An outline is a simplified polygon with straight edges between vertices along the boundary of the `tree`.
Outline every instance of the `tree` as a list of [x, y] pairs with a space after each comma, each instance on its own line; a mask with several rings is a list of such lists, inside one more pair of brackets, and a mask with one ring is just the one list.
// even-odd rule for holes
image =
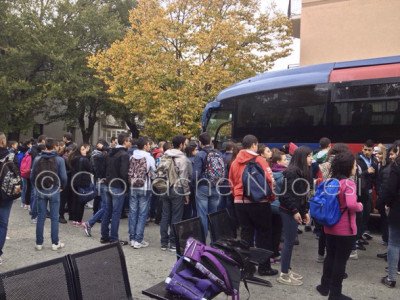
[[238, 81], [269, 69], [275, 60], [291, 53], [290, 21], [283, 15], [276, 12], [272, 6], [268, 12], [262, 12], [258, 0], [149, 0], [139, 2], [138, 7], [130, 12], [131, 27], [122, 41], [117, 41], [108, 49], [97, 52], [89, 61], [90, 66], [96, 69], [100, 78], [107, 84], [109, 92], [115, 100], [126, 105], [127, 109], [142, 115], [145, 123], [145, 133], [156, 138], [169, 138], [178, 133], [190, 135], [197, 134], [200, 128], [200, 116], [205, 104], [218, 94], [222, 89]]

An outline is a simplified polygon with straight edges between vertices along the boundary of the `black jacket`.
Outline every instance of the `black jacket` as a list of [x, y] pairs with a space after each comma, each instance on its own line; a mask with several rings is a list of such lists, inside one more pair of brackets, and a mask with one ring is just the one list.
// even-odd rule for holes
[[388, 220], [389, 225], [394, 226], [400, 229], [400, 160], [398, 160], [392, 164], [390, 169], [390, 173], [387, 184], [387, 192], [385, 195], [385, 200], [386, 204], [390, 209]]
[[310, 187], [311, 189], [311, 184], [307, 184], [307, 180], [303, 178], [299, 169], [288, 169], [283, 172], [284, 179], [283, 186], [281, 192], [283, 195], [279, 197], [281, 211], [294, 215], [299, 212], [303, 218], [307, 212], [308, 214], [308, 203], [307, 201]]
[[[123, 147], [113, 148], [106, 159], [106, 185], [111, 183], [111, 187], [122, 188], [129, 188], [128, 174], [129, 164], [129, 156], [126, 148]], [[121, 180], [114, 180], [119, 179]]]
[[367, 192], [371, 189], [376, 185], [377, 176], [378, 172], [378, 165], [376, 160], [373, 156], [371, 159], [371, 166], [375, 169], [375, 173], [370, 174], [367, 170], [368, 170], [368, 167], [366, 163], [362, 157], [362, 153], [357, 154], [357, 163], [361, 170], [361, 172], [359, 178], [361, 186], [360, 186], [362, 194], [363, 193]]
[[[73, 178], [73, 182], [74, 188], [82, 187], [86, 187], [90, 186], [91, 180], [91, 176], [87, 173], [93, 174], [93, 171], [92, 167], [88, 158], [80, 155], [77, 155], [79, 156], [74, 157], [70, 163], [71, 171], [71, 181]], [[79, 173], [81, 172], [87, 172], [85, 173]]]
[[94, 150], [91, 157], [91, 163], [93, 168], [95, 179], [101, 179], [106, 178], [106, 160], [107, 152], [105, 151]]

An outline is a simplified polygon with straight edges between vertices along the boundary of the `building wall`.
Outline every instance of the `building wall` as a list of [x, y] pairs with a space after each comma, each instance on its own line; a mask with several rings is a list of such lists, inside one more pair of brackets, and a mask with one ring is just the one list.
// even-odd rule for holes
[[302, 0], [300, 37], [301, 41], [300, 65], [307, 65], [320, 63], [389, 56], [400, 54], [400, 0]]

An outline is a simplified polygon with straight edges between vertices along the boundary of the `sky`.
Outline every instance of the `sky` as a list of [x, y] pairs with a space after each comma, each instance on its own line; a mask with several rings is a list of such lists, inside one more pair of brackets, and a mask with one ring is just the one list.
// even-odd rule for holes
[[[299, 64], [300, 60], [300, 39], [294, 39], [292, 47], [293, 51], [291, 55], [285, 58], [280, 59], [276, 61], [274, 66], [271, 70], [278, 70], [287, 69], [287, 66], [291, 64]], [[277, 9], [284, 13], [285, 14], [287, 14], [289, 0], [261, 0], [263, 8], [269, 6], [273, 1], [277, 5]], [[292, 3], [294, 2], [293, 0]]]

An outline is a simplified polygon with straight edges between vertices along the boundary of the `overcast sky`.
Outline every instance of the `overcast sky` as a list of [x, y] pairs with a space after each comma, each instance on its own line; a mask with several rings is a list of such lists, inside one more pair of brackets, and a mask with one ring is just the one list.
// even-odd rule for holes
[[[294, 42], [292, 46], [293, 50], [292, 54], [288, 57], [277, 60], [272, 70], [278, 70], [287, 69], [287, 66], [291, 64], [299, 64], [300, 60], [300, 39], [294, 39]], [[276, 4], [278, 9], [285, 14], [287, 14], [289, 0], [261, 0], [263, 6], [267, 7], [268, 6], [273, 2]]]

